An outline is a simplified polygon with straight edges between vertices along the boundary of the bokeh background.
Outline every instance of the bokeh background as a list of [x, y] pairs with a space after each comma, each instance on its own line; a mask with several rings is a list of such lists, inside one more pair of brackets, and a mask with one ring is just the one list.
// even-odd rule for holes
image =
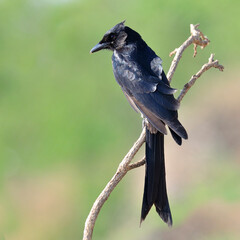
[[[211, 41], [210, 45], [203, 50], [199, 49], [196, 59], [192, 58], [193, 48], [186, 49], [172, 82], [173, 87], [181, 89], [183, 85], [208, 59], [211, 53], [215, 53], [216, 57], [225, 67], [224, 73], [214, 69], [205, 73], [183, 100], [179, 114], [181, 121], [188, 131], [189, 139], [179, 148], [170, 137], [166, 137], [166, 161], [168, 190], [174, 225], [169, 230], [153, 210], [139, 229], [140, 212], [144, 181], [144, 167], [140, 168], [129, 173], [115, 190], [103, 208], [97, 221], [93, 239], [141, 239], [189, 240], [196, 239], [240, 239], [240, 150], [239, 146], [240, 134], [240, 100], [239, 57], [240, 19], [239, 15], [240, 3], [236, 0], [194, 1], [124, 0], [120, 1], [100, 0], [0, 0], [0, 239], [11, 240], [74, 240], [81, 239], [85, 220], [95, 199], [116, 170], [119, 163], [141, 131], [141, 119], [131, 108], [114, 79], [111, 64], [111, 53], [106, 50], [90, 56], [89, 51], [109, 28], [125, 19], [127, 25], [137, 30], [163, 60], [164, 67], [167, 71], [172, 59], [167, 55], [188, 37], [190, 23], [201, 23], [200, 28]], [[141, 158], [143, 151], [136, 157]]]

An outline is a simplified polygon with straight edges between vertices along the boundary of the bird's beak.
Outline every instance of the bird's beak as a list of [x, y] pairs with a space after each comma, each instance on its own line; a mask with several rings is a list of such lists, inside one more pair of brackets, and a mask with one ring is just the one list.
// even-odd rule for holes
[[99, 43], [93, 47], [90, 51], [90, 53], [93, 53], [103, 49], [105, 49], [110, 45], [107, 43]]

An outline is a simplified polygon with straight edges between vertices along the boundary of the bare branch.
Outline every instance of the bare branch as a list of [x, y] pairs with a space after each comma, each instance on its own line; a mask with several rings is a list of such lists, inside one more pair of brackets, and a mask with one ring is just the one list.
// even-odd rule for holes
[[103, 205], [106, 201], [115, 187], [125, 175], [129, 169], [128, 170], [128, 166], [131, 161], [142, 145], [145, 141], [145, 128], [143, 128], [143, 129], [140, 136], [129, 151], [120, 164], [115, 174], [103, 190], [94, 203], [92, 208], [86, 220], [85, 225], [83, 240], [91, 240], [93, 231], [97, 217]]
[[194, 44], [194, 52], [193, 56], [195, 57], [197, 53], [197, 46], [201, 46], [202, 49], [206, 47], [209, 44], [210, 40], [205, 36], [203, 34], [198, 28], [199, 26], [199, 24], [193, 25], [194, 24], [190, 24], [190, 28], [191, 36], [178, 48], [177, 48], [169, 54], [170, 57], [175, 54], [175, 56], [171, 64], [169, 71], [167, 75], [169, 82], [171, 82], [173, 75], [175, 72], [178, 64], [180, 60], [185, 49], [192, 44]]
[[223, 66], [219, 64], [218, 60], [214, 60], [214, 54], [211, 54], [209, 59], [208, 63], [204, 64], [200, 70], [194, 75], [190, 78], [189, 82], [184, 85], [184, 87], [181, 92], [177, 99], [180, 102], [186, 94], [188, 91], [194, 84], [199, 77], [201, 77], [201, 75], [212, 67], [217, 68], [221, 71], [225, 70]]
[[[110, 195], [117, 185], [126, 174], [130, 170], [137, 168], [145, 164], [145, 157], [139, 161], [132, 164], [130, 164], [134, 157], [145, 141], [146, 131], [145, 127], [144, 127], [139, 138], [137, 140], [119, 165], [119, 166], [115, 174], [103, 190], [94, 203], [92, 208], [86, 220], [84, 229], [83, 240], [91, 240], [93, 231], [97, 217], [102, 207]], [[202, 49], [208, 45], [210, 41], [208, 39], [198, 28], [199, 24], [195, 25], [191, 24], [190, 29], [191, 35], [181, 46], [170, 53], [170, 56], [175, 55], [167, 75], [169, 81], [170, 83], [175, 72], [179, 62], [185, 49], [192, 44], [194, 45], [194, 52], [193, 56], [195, 57], [197, 53], [197, 46], [200, 46]], [[213, 60], [214, 55], [212, 53], [210, 57], [208, 63], [204, 64], [198, 73], [192, 76], [189, 82], [185, 85], [178, 98], [179, 103], [186, 94], [188, 90], [192, 87], [195, 82], [202, 74], [204, 72], [213, 67], [223, 71], [224, 67], [219, 64], [217, 60]]]
[[133, 163], [128, 165], [128, 171], [139, 167], [144, 165], [146, 162], [146, 160], [144, 156], [142, 159], [137, 162]]

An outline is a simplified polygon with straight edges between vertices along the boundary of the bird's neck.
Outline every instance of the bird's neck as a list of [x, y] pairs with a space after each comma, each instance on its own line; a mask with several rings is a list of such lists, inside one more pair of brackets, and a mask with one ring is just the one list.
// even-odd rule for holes
[[118, 58], [119, 63], [128, 62], [132, 61], [131, 62], [135, 61], [136, 57], [136, 46], [133, 44], [128, 44], [130, 45], [125, 45], [125, 46], [119, 49], [115, 49], [113, 53], [113, 55], [117, 60]]

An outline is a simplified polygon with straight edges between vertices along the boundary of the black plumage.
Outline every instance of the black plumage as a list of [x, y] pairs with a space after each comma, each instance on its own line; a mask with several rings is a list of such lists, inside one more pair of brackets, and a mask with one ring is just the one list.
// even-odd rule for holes
[[138, 33], [132, 29], [124, 25], [124, 22], [121, 22], [105, 33], [102, 39], [91, 51], [91, 53], [104, 49], [108, 49], [113, 51], [112, 60], [113, 70], [116, 80], [121, 87], [130, 104], [136, 111], [140, 112], [147, 121], [146, 140], [146, 168], [145, 183], [142, 207], [141, 220], [144, 220], [152, 206], [154, 204], [159, 215], [168, 225], [172, 225], [172, 218], [167, 195], [165, 173], [164, 144], [164, 135], [167, 134], [166, 125], [170, 130], [173, 138], [180, 146], [182, 143], [182, 138], [187, 139], [187, 132], [178, 120], [178, 115], [177, 111], [179, 107], [179, 103], [173, 96], [176, 90], [170, 87], [168, 80], [162, 68], [162, 61], [148, 45], [144, 41]]

